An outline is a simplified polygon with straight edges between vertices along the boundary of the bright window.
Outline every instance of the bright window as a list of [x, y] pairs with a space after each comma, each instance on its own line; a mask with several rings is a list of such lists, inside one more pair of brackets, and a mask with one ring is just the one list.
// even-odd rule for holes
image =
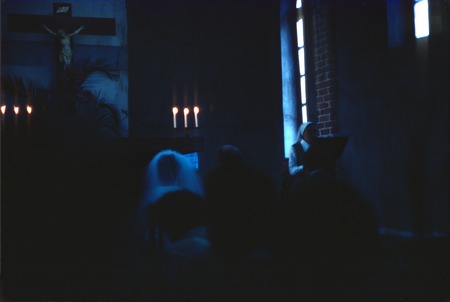
[[296, 25], [297, 31], [297, 43], [299, 48], [302, 47], [304, 47], [303, 28], [303, 19], [301, 19], [297, 21], [297, 27]]
[[426, 0], [416, 0], [414, 6], [414, 17], [415, 31], [415, 35], [417, 39], [427, 37], [429, 36], [429, 24], [428, 5], [428, 1]]
[[[281, 52], [282, 86], [283, 114], [284, 146], [284, 153], [286, 158], [289, 157], [290, 148], [296, 139], [299, 123], [308, 121], [307, 108], [307, 94], [306, 89], [308, 68], [306, 64], [307, 54], [305, 50], [305, 42], [308, 43], [305, 39], [304, 33], [305, 21], [303, 15], [303, 4], [301, 0], [296, 0], [296, 5], [294, 9], [292, 1], [288, 3], [282, 1], [286, 6], [282, 5], [281, 16], [281, 26], [280, 30]], [[296, 17], [295, 24], [292, 24], [291, 13], [295, 9]]]
[[297, 0], [297, 15], [298, 17], [296, 29], [297, 31], [297, 40], [298, 56], [299, 72], [298, 77], [300, 80], [300, 91], [301, 101], [300, 99], [301, 106], [302, 118], [302, 122], [308, 122], [307, 105], [306, 80], [306, 67], [305, 55], [304, 32], [304, 28], [303, 24], [304, 24], [302, 4], [300, 0]]

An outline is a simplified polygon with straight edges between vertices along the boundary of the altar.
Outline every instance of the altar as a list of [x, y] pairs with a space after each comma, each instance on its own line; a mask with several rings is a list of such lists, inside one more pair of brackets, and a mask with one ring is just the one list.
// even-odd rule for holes
[[120, 139], [124, 143], [128, 144], [131, 149], [138, 150], [147, 154], [155, 154], [162, 150], [169, 149], [174, 150], [182, 154], [187, 154], [196, 152], [200, 152], [204, 150], [204, 137], [200, 136], [182, 136], [180, 137], [155, 137], [139, 138], [133, 137]]

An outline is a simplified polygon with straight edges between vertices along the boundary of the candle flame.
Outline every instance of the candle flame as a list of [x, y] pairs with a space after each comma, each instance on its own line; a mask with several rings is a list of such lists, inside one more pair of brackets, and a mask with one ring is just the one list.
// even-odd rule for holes
[[28, 105], [27, 106], [27, 110], [28, 114], [31, 114], [33, 110], [32, 106]]
[[197, 114], [199, 113], [199, 107], [195, 106], [194, 109], [194, 113]]
[[6, 110], [6, 105], [2, 105], [0, 108], [2, 114], [5, 114]]
[[19, 112], [19, 107], [18, 106], [14, 106], [14, 111], [17, 116]]
[[189, 109], [188, 108], [184, 108], [184, 113], [185, 115], [189, 114]]
[[173, 114], [177, 114], [178, 112], [178, 108], [177, 107], [173, 107], [172, 110]]

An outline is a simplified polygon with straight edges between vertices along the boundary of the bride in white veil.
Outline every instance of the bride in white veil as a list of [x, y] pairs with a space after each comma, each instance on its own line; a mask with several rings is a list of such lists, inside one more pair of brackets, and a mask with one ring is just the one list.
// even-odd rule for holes
[[203, 188], [202, 183], [197, 171], [189, 160], [183, 155], [176, 151], [170, 150], [161, 151], [151, 160], [146, 169], [146, 179], [145, 184], [146, 186], [143, 201], [145, 205], [153, 204], [166, 193], [183, 189], [188, 190], [203, 197]]
[[138, 212], [138, 218], [137, 223], [139, 236], [146, 246], [154, 246], [157, 239], [154, 237], [155, 233], [152, 209], [159, 199], [168, 193], [180, 190], [188, 190], [204, 198], [203, 186], [202, 181], [196, 169], [188, 158], [177, 151], [171, 150], [162, 150], [154, 156], [145, 169], [143, 188], [143, 193]]

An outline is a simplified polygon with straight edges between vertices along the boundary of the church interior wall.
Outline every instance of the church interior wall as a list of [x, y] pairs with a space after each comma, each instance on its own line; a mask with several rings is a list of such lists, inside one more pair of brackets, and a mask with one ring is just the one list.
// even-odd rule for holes
[[[77, 36], [74, 45], [74, 60], [84, 57], [105, 58], [121, 71], [119, 88], [107, 81], [102, 83], [103, 90], [129, 117], [125, 137], [143, 139], [191, 135], [204, 137], [204, 148], [199, 153], [200, 174], [204, 175], [214, 166], [217, 147], [231, 143], [240, 148], [247, 160], [279, 183], [284, 159], [282, 118], [279, 2], [270, 0], [140, 1], [83, 1], [70, 1], [75, 14], [90, 17], [112, 17], [116, 19], [116, 37]], [[403, 42], [395, 47], [389, 47], [385, 0], [369, 1], [344, 1], [335, 7], [338, 119], [340, 133], [348, 135], [350, 139], [342, 157], [340, 175], [357, 188], [375, 208], [380, 226], [385, 230], [413, 236], [443, 236], [450, 231], [450, 173], [449, 110], [450, 86], [447, 82], [450, 65], [448, 30], [450, 14], [439, 5], [442, 1], [430, 0], [433, 26], [427, 42], [414, 40], [406, 30]], [[140, 170], [145, 164], [139, 155], [148, 151], [117, 144], [114, 154], [109, 157], [106, 149], [91, 150], [90, 156], [74, 156], [78, 149], [62, 154], [53, 145], [37, 154], [31, 154], [21, 145], [11, 155], [2, 143], [2, 159], [13, 158], [12, 162], [2, 162], [2, 173], [11, 177], [2, 179], [2, 188], [9, 188], [2, 196], [2, 226], [9, 226], [2, 233], [2, 263], [10, 295], [20, 298], [38, 297], [40, 293], [55, 300], [73, 290], [73, 284], [96, 293], [111, 290], [110, 284], [127, 279], [127, 275], [116, 276], [117, 271], [124, 272], [124, 255], [133, 252], [124, 247], [126, 228], [132, 221], [133, 211], [140, 196]], [[2, 2], [2, 75], [27, 75], [43, 85], [56, 85], [51, 69], [55, 56], [51, 37], [47, 33], [8, 33], [5, 16], [8, 12], [51, 15], [52, 1], [7, 0]], [[181, 115], [178, 129], [173, 129], [172, 106], [192, 108], [197, 104], [200, 108], [198, 129], [183, 130]], [[49, 281], [59, 281], [61, 288], [55, 289]], [[31, 167], [22, 162], [22, 157], [36, 164]], [[71, 276], [61, 281], [58, 276], [71, 272]], [[26, 191], [21, 186], [28, 181], [32, 184]], [[100, 268], [87, 277], [85, 271]], [[134, 289], [133, 278], [128, 287]], [[73, 293], [78, 298], [84, 293]]]
[[[353, 2], [336, 7], [336, 32], [338, 67], [339, 122], [342, 131], [351, 137], [342, 158], [343, 171], [347, 179], [361, 190], [377, 211], [381, 231], [392, 235], [405, 234], [412, 237], [421, 236], [441, 236], [448, 233], [450, 212], [448, 200], [449, 168], [449, 90], [443, 81], [450, 67], [448, 58], [444, 50], [450, 47], [442, 27], [430, 27], [430, 37], [418, 40], [413, 37], [412, 8], [402, 12], [412, 21], [403, 27], [388, 28], [386, 4], [382, 1], [372, 1], [370, 5]], [[437, 23], [442, 24], [449, 15], [437, 1], [430, 1], [430, 24]], [[389, 31], [397, 31], [401, 42], [391, 47], [388, 40]]]
[[[95, 81], [98, 88], [94, 92], [101, 92], [106, 101], [116, 107], [121, 114], [122, 123], [121, 130], [122, 137], [128, 135], [128, 87], [127, 23], [125, 1], [67, 1], [63, 3], [71, 4], [72, 16], [103, 18], [115, 18], [116, 35], [77, 35], [72, 38], [73, 58], [74, 64], [78, 64], [88, 59], [93, 62], [99, 59], [103, 60], [119, 73], [118, 79], [113, 82], [103, 77], [97, 77]], [[44, 30], [40, 28], [41, 24], [34, 24], [40, 29], [34, 29], [32, 33], [22, 32], [12, 32], [8, 30], [8, 14], [19, 14], [42, 15], [51, 17], [53, 13], [53, 1], [42, 0], [36, 1], [18, 0], [20, 1], [3, 1], [2, 6], [2, 76], [20, 77], [27, 81], [31, 80], [38, 86], [54, 89], [56, 85], [55, 68], [55, 59], [58, 55], [57, 50], [54, 45], [53, 37]]]

